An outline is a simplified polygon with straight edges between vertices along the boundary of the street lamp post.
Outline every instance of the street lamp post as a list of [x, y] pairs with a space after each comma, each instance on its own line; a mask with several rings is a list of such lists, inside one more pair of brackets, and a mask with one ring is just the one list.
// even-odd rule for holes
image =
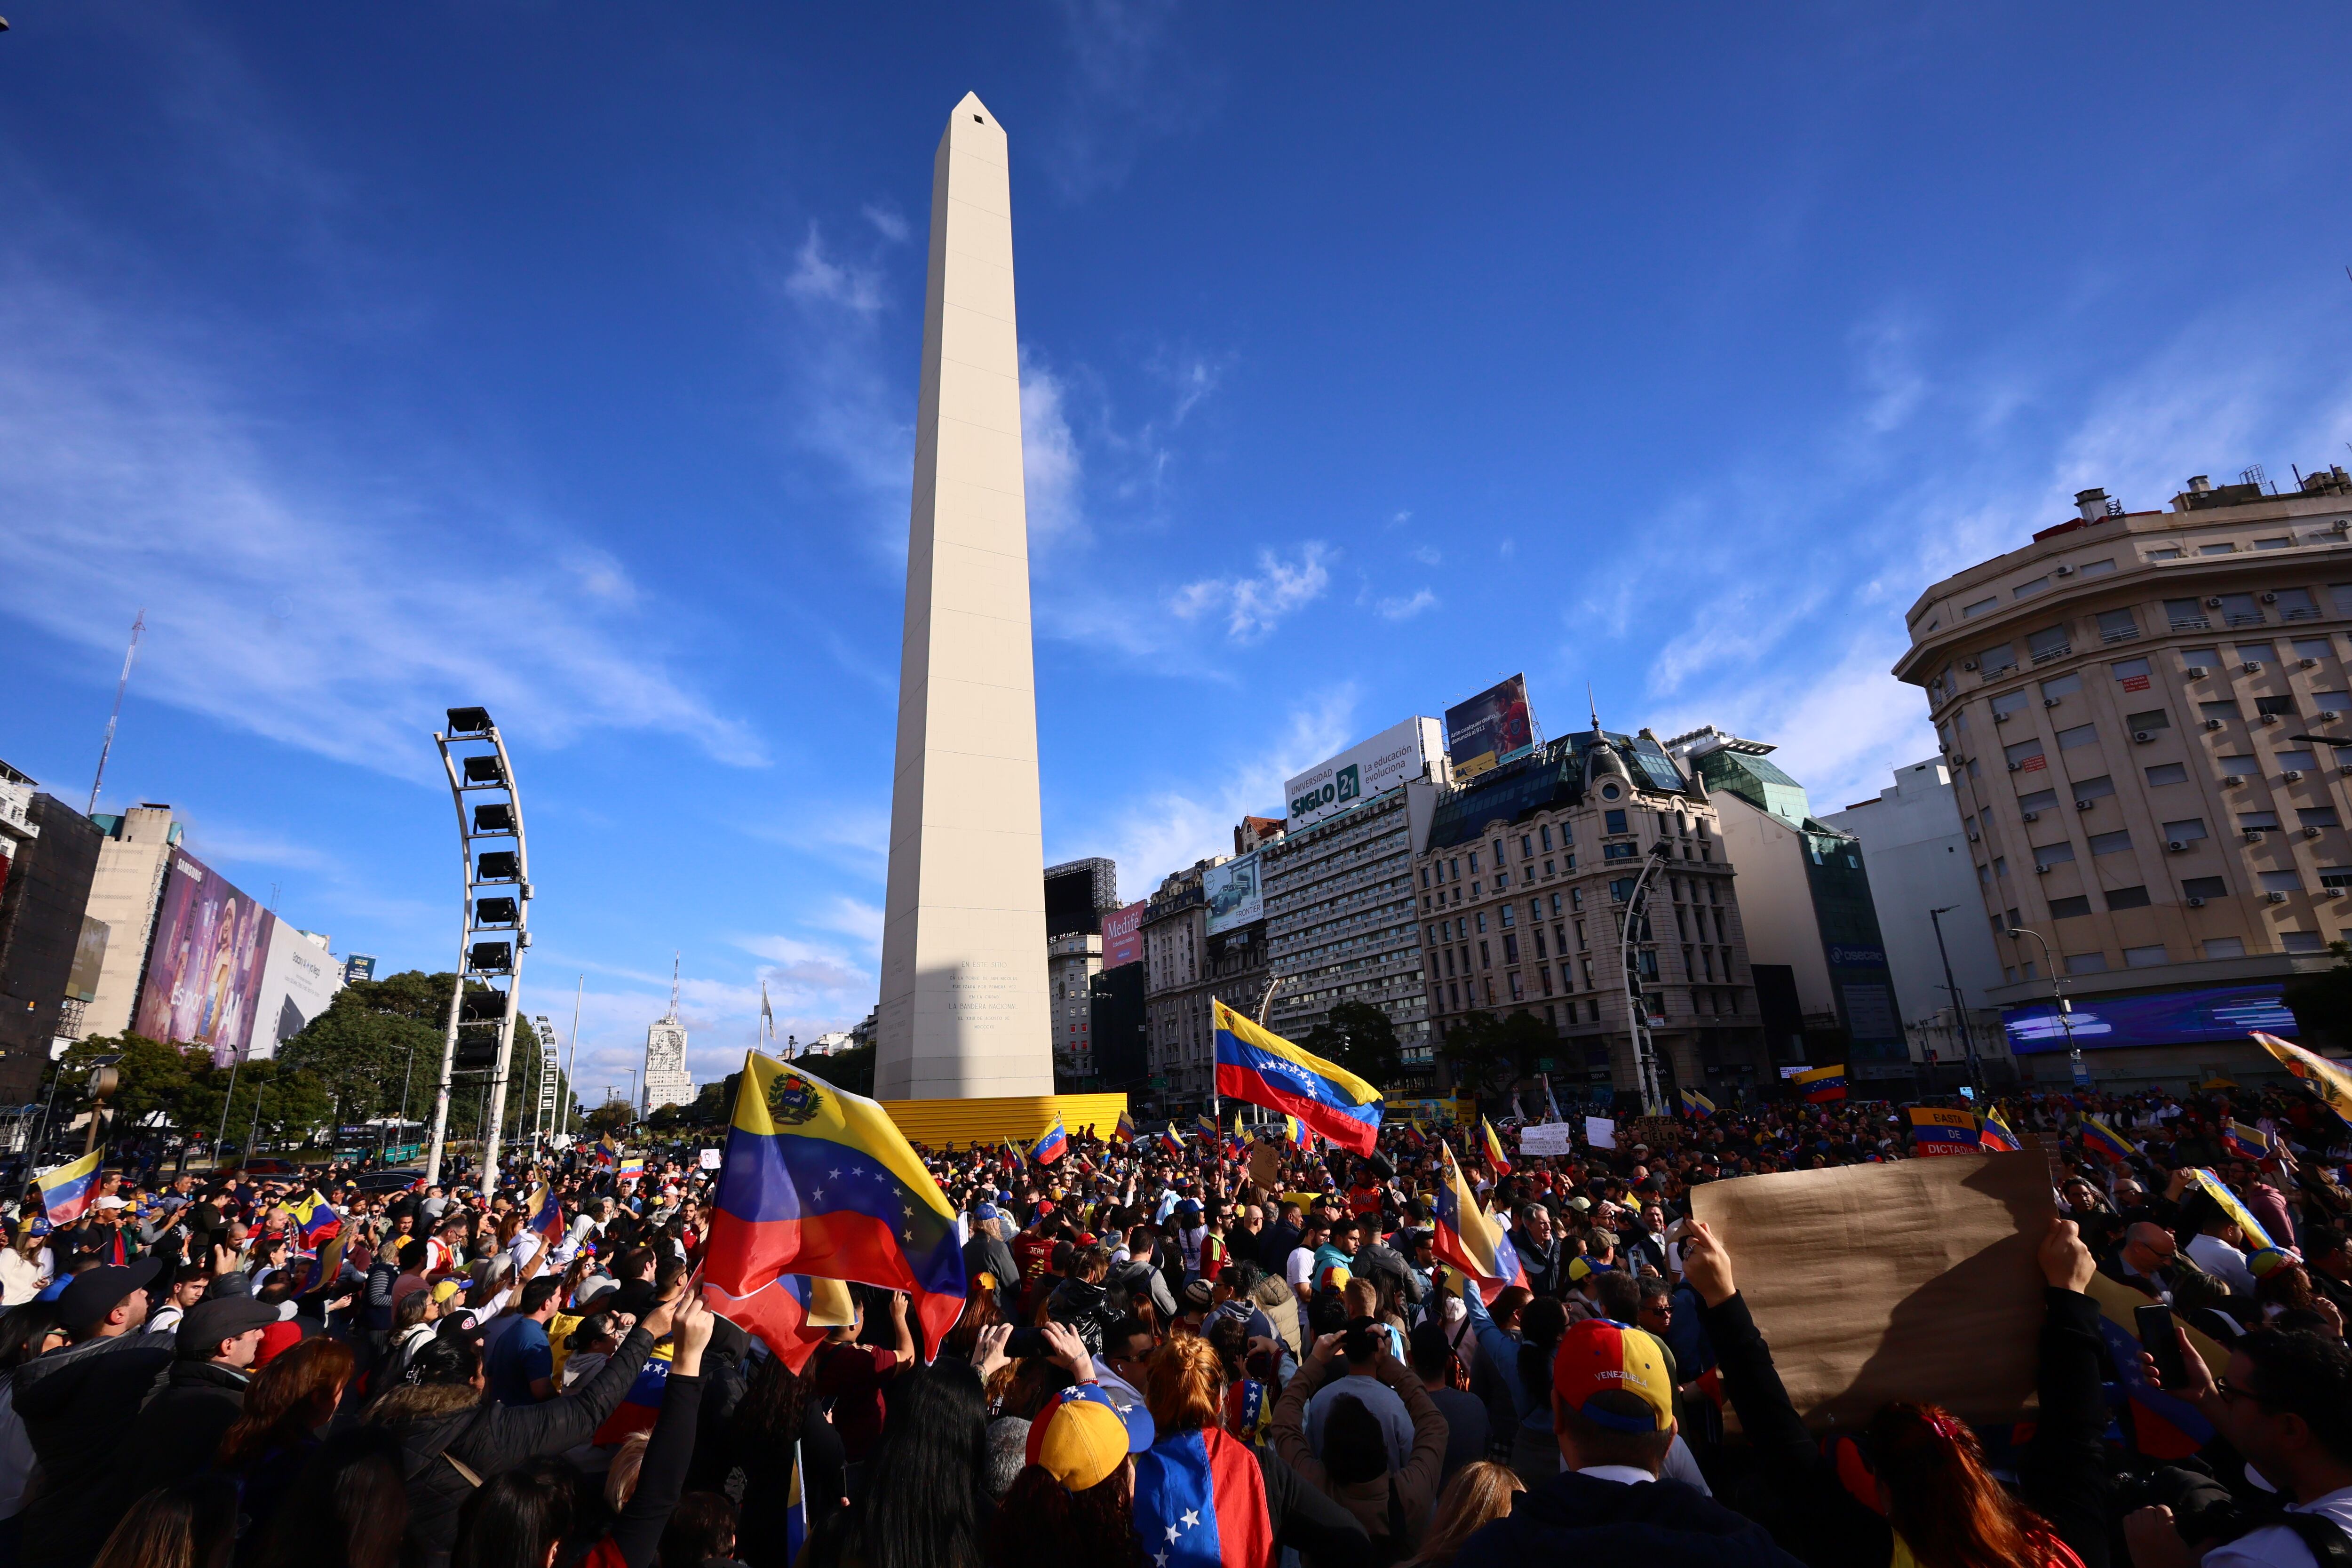
[[1646, 1115], [1664, 1115], [1654, 1041], [1648, 1026], [1648, 1011], [1635, 966], [1635, 948], [1651, 879], [1671, 850], [1665, 839], [1655, 841], [1627, 900], [1621, 933], [1621, 963], [1640, 1088]]
[[2050, 967], [2053, 1000], [2066, 1041], [2073, 1078], [2077, 1086], [2085, 1083], [2086, 1076], [2081, 1051], [2072, 1033], [2070, 1005], [2063, 994], [2063, 984], [2048, 943], [2039, 933], [2027, 928], [2012, 927], [2006, 932], [2011, 938], [2032, 937], [2042, 952], [2045, 964]]
[[1969, 1024], [1966, 1001], [1956, 984], [1945, 942], [1940, 931], [1940, 914], [1954, 911], [1958, 906], [1948, 906], [1929, 911], [1946, 978], [1944, 987], [1950, 997], [1959, 1028], [1971, 1084], [1980, 1098], [1985, 1091], [1980, 1062]]

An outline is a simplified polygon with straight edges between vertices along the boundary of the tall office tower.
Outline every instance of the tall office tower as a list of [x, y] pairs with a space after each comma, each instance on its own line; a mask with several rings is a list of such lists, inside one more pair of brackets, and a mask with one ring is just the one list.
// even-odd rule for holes
[[648, 1114], [667, 1104], [689, 1105], [695, 1099], [695, 1088], [687, 1066], [688, 1032], [678, 1019], [678, 984], [675, 959], [671, 1005], [663, 1018], [649, 1026], [643, 1078], [643, 1110]]
[[1006, 136], [982, 103], [969, 93], [956, 107], [936, 153], [923, 360], [913, 483], [876, 1076], [877, 1094], [885, 1100], [1050, 1094], [1054, 1088], [1047, 989], [1042, 843]]

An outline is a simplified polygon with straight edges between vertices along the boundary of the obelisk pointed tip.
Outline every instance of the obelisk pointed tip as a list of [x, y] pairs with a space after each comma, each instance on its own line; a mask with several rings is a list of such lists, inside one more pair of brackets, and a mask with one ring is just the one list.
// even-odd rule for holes
[[974, 92], [968, 91], [959, 102], [953, 112], [953, 121], [963, 123], [979, 123], [996, 127], [1001, 130], [993, 115]]

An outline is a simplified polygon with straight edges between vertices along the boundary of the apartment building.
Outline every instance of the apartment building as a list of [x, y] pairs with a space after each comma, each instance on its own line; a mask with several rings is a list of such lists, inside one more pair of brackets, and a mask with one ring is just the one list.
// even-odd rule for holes
[[1150, 897], [1142, 921], [1146, 1049], [1152, 1087], [1144, 1099], [1147, 1109], [1166, 1112], [1206, 1103], [1213, 1090], [1214, 1069], [1213, 1002], [1217, 1000], [1253, 1014], [1262, 1002], [1267, 979], [1265, 922], [1262, 919], [1213, 934], [1204, 882], [1207, 873], [1232, 858], [1219, 856], [1167, 877]]
[[[1472, 1011], [1539, 1016], [1558, 1036], [1557, 1054], [1527, 1066], [1595, 1094], [1640, 1089], [1632, 1004], [1640, 997], [1668, 1098], [1682, 1084], [1733, 1099], [1771, 1081], [1731, 865], [1723, 853], [1718, 814], [1703, 781], [1685, 773], [1647, 730], [1627, 736], [1594, 726], [1436, 794], [1430, 825], [1413, 868], [1427, 1007], [1439, 1039]], [[1639, 987], [1628, 986], [1623, 933], [1628, 908], [1639, 908], [1630, 955]]]
[[[2289, 976], [2330, 963], [2326, 946], [2352, 930], [2352, 846], [2346, 839], [2352, 710], [2352, 476], [2335, 467], [2279, 492], [2251, 469], [2233, 486], [2193, 478], [2165, 510], [2129, 512], [2097, 489], [2077, 495], [2078, 516], [2036, 533], [2029, 544], [1934, 584], [1907, 613], [1912, 645], [1894, 673], [1924, 689], [1949, 766], [1987, 929], [1995, 938], [2002, 981], [1990, 991], [2025, 1076], [2063, 1078], [2069, 1044], [2084, 1049], [2089, 1077], [2115, 1086], [2270, 1068], [2247, 1031], [2294, 1027], [2277, 997]], [[2053, 969], [2074, 1005], [2063, 1019], [2051, 1001]]]
[[1381, 1007], [1394, 1026], [1406, 1072], [1417, 1076], [1432, 1073], [1431, 1033], [1413, 896], [1413, 804], [1425, 822], [1434, 786], [1404, 783], [1307, 826], [1267, 840], [1260, 854], [1264, 868], [1266, 941], [1271, 971], [1280, 978], [1268, 1009], [1267, 1026], [1283, 1037], [1300, 1042], [1324, 1022], [1334, 1004], [1354, 1001]]

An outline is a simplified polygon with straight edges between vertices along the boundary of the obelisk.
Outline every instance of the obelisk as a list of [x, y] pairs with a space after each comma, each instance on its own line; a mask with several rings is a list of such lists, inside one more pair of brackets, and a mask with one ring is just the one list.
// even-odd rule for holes
[[983, 103], [969, 93], [954, 110], [935, 157], [922, 375], [914, 468], [876, 1068], [877, 1097], [887, 1100], [1034, 1095], [1053, 1092], [1042, 875], [1043, 858], [1006, 135]]

